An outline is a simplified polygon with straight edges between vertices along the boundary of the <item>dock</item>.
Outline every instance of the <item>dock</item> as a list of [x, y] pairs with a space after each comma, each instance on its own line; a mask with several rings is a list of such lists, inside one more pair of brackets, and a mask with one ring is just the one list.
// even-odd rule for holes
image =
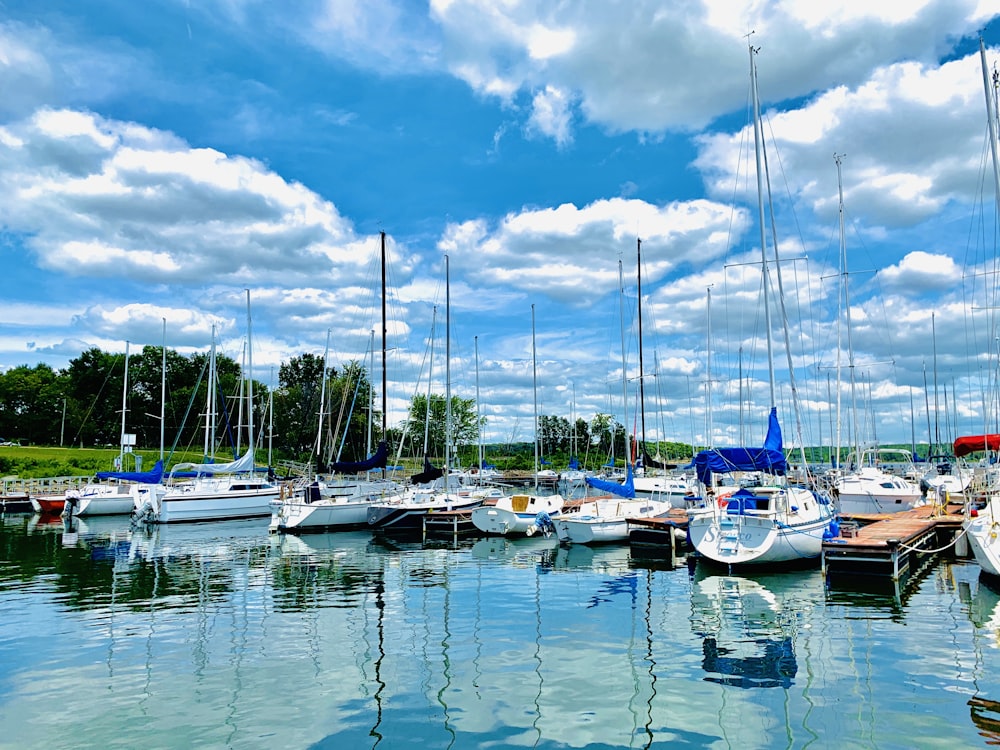
[[669, 558], [672, 565], [676, 566], [678, 560], [686, 553], [687, 543], [681, 540], [686, 536], [688, 517], [686, 510], [679, 508], [673, 508], [665, 515], [652, 518], [635, 518], [628, 521], [629, 543], [633, 550], [641, 553], [654, 554], [658, 557]]
[[918, 573], [932, 562], [943, 551], [952, 547], [962, 527], [962, 506], [950, 505], [944, 509], [929, 505], [892, 514], [880, 514], [840, 518], [841, 535], [822, 543], [822, 568], [828, 577], [876, 577], [896, 582]]

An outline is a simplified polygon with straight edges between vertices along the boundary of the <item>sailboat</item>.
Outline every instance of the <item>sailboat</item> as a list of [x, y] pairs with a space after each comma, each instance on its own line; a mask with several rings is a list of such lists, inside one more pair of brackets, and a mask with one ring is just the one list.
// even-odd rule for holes
[[566, 501], [561, 494], [538, 495], [538, 476], [539, 449], [538, 440], [537, 364], [535, 344], [534, 304], [532, 306], [532, 353], [535, 438], [535, 494], [517, 494], [497, 498], [494, 504], [481, 506], [472, 511], [472, 521], [475, 527], [486, 534], [495, 535], [523, 535], [530, 536], [539, 533], [549, 537], [555, 530], [553, 519], [561, 516]]
[[[764, 175], [761, 162], [762, 148], [754, 47], [749, 45], [756, 153], [759, 221], [763, 279], [763, 301], [769, 366], [771, 405], [766, 436], [762, 447], [717, 448], [698, 452], [694, 462], [706, 507], [689, 510], [689, 535], [696, 552], [706, 560], [731, 566], [785, 564], [805, 560], [818, 560], [822, 550], [822, 541], [833, 518], [828, 498], [809, 488], [790, 484], [786, 478], [787, 466], [776, 407], [768, 268], [764, 205]], [[716, 477], [722, 474], [742, 474], [750, 486], [742, 487], [730, 496], [726, 493], [716, 494]], [[785, 347], [794, 404], [795, 385], [786, 325]], [[777, 274], [781, 304], [781, 273], [779, 264]]]
[[[413, 486], [396, 495], [380, 500], [367, 508], [367, 525], [374, 530], [407, 533], [422, 530], [425, 516], [435, 512], [472, 509], [482, 504], [490, 490], [478, 488], [452, 491], [449, 486], [449, 470], [451, 433], [450, 354], [450, 299], [449, 258], [445, 254], [446, 300], [446, 372], [445, 470], [433, 467], [425, 454], [423, 471], [410, 478]], [[443, 487], [439, 488], [436, 483], [438, 479], [443, 480]], [[428, 394], [428, 412], [430, 408], [430, 394]]]
[[645, 418], [645, 378], [643, 350], [641, 248], [641, 239], [637, 238], [637, 313], [639, 372], [639, 420], [641, 427], [641, 439], [639, 446], [642, 463], [641, 468], [632, 479], [635, 496], [641, 498], [645, 497], [668, 502], [671, 507], [686, 508], [694, 492], [694, 488], [685, 477], [670, 474], [666, 471], [677, 467], [665, 463], [649, 455], [647, 449]]
[[[971, 498], [967, 498], [966, 515], [963, 526], [968, 538], [970, 548], [983, 573], [996, 579], [1000, 577], [1000, 497], [995, 483], [986, 483], [983, 501], [973, 502]], [[980, 39], [980, 52], [985, 94], [998, 214], [1000, 214], [1000, 155], [998, 151], [997, 115], [989, 78], [984, 42]], [[955, 441], [954, 450], [956, 457], [980, 450], [989, 452], [994, 459], [1000, 446], [1000, 434], [988, 434], [961, 438]]]
[[127, 456], [133, 456], [134, 435], [126, 433], [126, 413], [129, 382], [129, 341], [125, 343], [121, 430], [120, 435], [120, 452], [116, 461], [116, 471], [96, 473], [95, 480], [81, 487], [67, 490], [63, 514], [80, 516], [101, 515], [126, 515], [132, 512], [134, 505], [134, 483], [157, 484], [163, 479], [163, 460], [158, 461], [150, 471], [126, 471]]
[[323, 490], [317, 481], [272, 501], [270, 532], [290, 532], [330, 530], [342, 530], [365, 527], [368, 523], [368, 512], [371, 507], [399, 491], [399, 487], [385, 476], [388, 453], [385, 437], [387, 430], [387, 391], [386, 356], [387, 349], [386, 296], [386, 255], [385, 232], [380, 235], [381, 258], [382, 342], [382, 439], [373, 455], [360, 462], [336, 462], [330, 468], [333, 473], [342, 475], [355, 474], [381, 469], [382, 479], [371, 481], [359, 479], [354, 482], [345, 482], [334, 485], [327, 484]]
[[[839, 512], [844, 515], [900, 512], [924, 503], [925, 496], [918, 484], [897, 473], [886, 471], [886, 464], [894, 462], [908, 464], [909, 470], [902, 473], [915, 474], [911, 453], [903, 449], [870, 447], [862, 448], [856, 444], [847, 461], [849, 469], [835, 478], [833, 493]], [[854, 357], [848, 285], [843, 193], [841, 169], [842, 157], [835, 154], [838, 178], [839, 212], [839, 226], [843, 298], [845, 314], [853, 430], [856, 442], [858, 430]], [[840, 408], [838, 413], [836, 457], [840, 459]], [[839, 408], [840, 392], [838, 387], [837, 397]], [[840, 369], [838, 350], [838, 382]]]
[[[255, 436], [253, 416], [252, 346], [248, 346], [248, 447], [243, 455], [228, 463], [179, 463], [169, 472], [172, 479], [178, 472], [185, 471], [195, 474], [194, 479], [169, 486], [157, 485], [136, 496], [134, 517], [140, 522], [163, 523], [219, 520], [267, 516], [271, 514], [270, 501], [279, 497], [280, 487], [255, 471]], [[250, 294], [247, 290], [247, 340], [251, 339]], [[214, 398], [214, 373], [209, 374], [209, 398]]]
[[[560, 542], [582, 544], [623, 542], [628, 540], [628, 523], [630, 519], [656, 517], [667, 513], [672, 507], [671, 502], [638, 496], [634, 484], [634, 457], [629, 449], [629, 437], [626, 429], [625, 440], [626, 479], [623, 483], [592, 477], [585, 478], [585, 485], [609, 494], [585, 501], [580, 505], [579, 512], [557, 519], [556, 527]], [[627, 424], [627, 378], [624, 331], [624, 310], [621, 314], [622, 338], [622, 400]], [[622, 267], [619, 261], [619, 276], [622, 293], [620, 299], [624, 298], [624, 286], [622, 282]]]

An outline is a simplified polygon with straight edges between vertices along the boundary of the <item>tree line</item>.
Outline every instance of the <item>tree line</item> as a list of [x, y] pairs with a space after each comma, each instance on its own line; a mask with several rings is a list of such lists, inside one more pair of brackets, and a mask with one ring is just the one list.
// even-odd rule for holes
[[[149, 452], [163, 447], [166, 454], [190, 459], [208, 453], [227, 461], [248, 444], [245, 382], [240, 364], [226, 355], [215, 354], [216, 403], [216, 442], [206, 446], [210, 354], [200, 352], [187, 356], [150, 345], [128, 356], [128, 389], [124, 388], [126, 354], [87, 349], [59, 371], [46, 364], [16, 366], [0, 374], [0, 439], [35, 445], [89, 447], [118, 446], [121, 438], [123, 391], [125, 408], [125, 432], [135, 435], [136, 448]], [[309, 462], [321, 468], [333, 461], [361, 461], [384, 437], [393, 456], [444, 459], [446, 434], [453, 437], [448, 449], [454, 465], [476, 465], [478, 442], [486, 427], [486, 418], [477, 416], [475, 400], [451, 396], [451, 428], [447, 429], [448, 405], [444, 395], [413, 395], [405, 421], [382, 432], [382, 416], [373, 399], [373, 387], [366, 368], [356, 360], [337, 368], [327, 365], [322, 356], [303, 354], [280, 364], [275, 386], [253, 381], [255, 442], [260, 458], [266, 449], [274, 460]], [[615, 456], [620, 464], [625, 452], [625, 427], [608, 414], [597, 414], [590, 420], [540, 415], [537, 436], [543, 460], [563, 467], [574, 457], [593, 469]], [[529, 468], [533, 460], [533, 443], [486, 446], [487, 457], [507, 468]], [[671, 457], [690, 457], [690, 446], [664, 442], [657, 447]]]

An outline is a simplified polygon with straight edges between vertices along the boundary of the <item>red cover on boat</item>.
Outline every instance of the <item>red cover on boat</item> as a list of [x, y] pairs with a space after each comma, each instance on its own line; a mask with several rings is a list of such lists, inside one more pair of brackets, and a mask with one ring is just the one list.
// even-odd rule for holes
[[988, 434], [984, 435], [965, 436], [957, 438], [954, 443], [953, 449], [955, 457], [961, 457], [977, 451], [990, 450], [995, 451], [1000, 450], [1000, 434]]

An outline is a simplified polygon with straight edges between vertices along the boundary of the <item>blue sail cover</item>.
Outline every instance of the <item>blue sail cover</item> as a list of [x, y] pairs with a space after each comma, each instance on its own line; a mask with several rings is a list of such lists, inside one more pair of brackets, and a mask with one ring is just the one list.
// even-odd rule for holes
[[142, 483], [147, 484], [157, 484], [161, 482], [164, 473], [164, 469], [162, 460], [158, 460], [152, 469], [146, 472], [97, 472], [96, 477], [100, 480], [112, 479]]
[[386, 441], [380, 441], [376, 451], [373, 455], [363, 461], [355, 462], [335, 462], [330, 467], [330, 471], [336, 473], [356, 473], [368, 471], [378, 468], [386, 468], [388, 452]]
[[587, 486], [625, 498], [635, 498], [635, 492], [633, 478], [632, 467], [630, 463], [627, 466], [627, 475], [624, 483], [620, 483], [601, 479], [593, 477], [586, 477], [585, 480]]
[[784, 475], [788, 467], [783, 451], [782, 438], [776, 407], [772, 407], [769, 418], [768, 428], [763, 447], [743, 447], [714, 449], [699, 452], [695, 458], [694, 463], [699, 481], [705, 485], [710, 485], [712, 473], [730, 473], [736, 471], [762, 471], [776, 475]]

